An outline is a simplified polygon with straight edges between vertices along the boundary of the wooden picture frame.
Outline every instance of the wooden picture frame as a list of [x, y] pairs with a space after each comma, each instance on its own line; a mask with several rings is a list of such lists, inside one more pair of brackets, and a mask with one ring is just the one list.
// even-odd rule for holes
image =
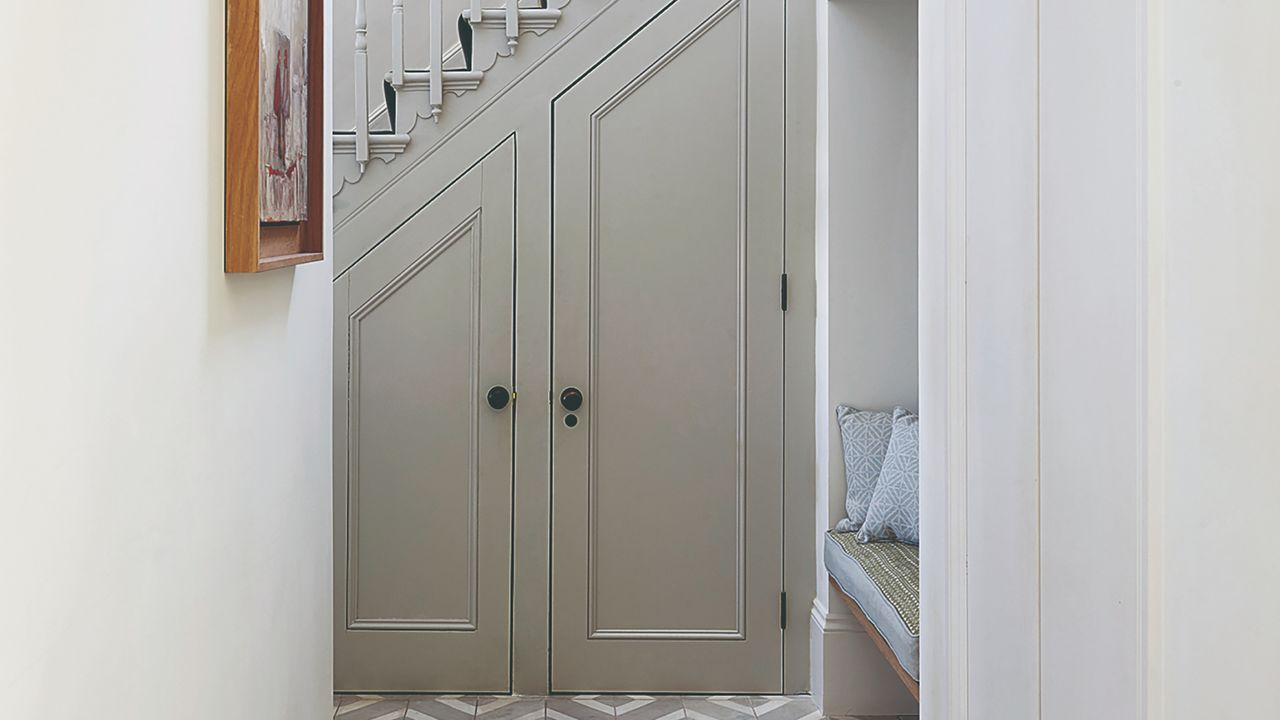
[[[229, 273], [252, 273], [323, 260], [324, 176], [324, 46], [325, 34], [323, 0], [226, 0], [226, 51], [224, 235], [225, 257], [224, 270]], [[263, 12], [287, 12], [299, 18], [305, 12], [305, 39], [290, 43], [288, 37], [281, 34], [272, 68], [265, 68]], [[263, 72], [274, 72], [276, 110], [269, 119], [263, 114]], [[264, 144], [271, 153], [277, 145], [282, 159], [287, 151], [296, 160], [281, 172], [263, 158]], [[264, 212], [263, 183], [288, 175], [289, 189], [273, 193]], [[305, 121], [296, 118], [294, 104], [306, 107]], [[271, 122], [275, 136], [265, 139], [267, 122]], [[284, 125], [295, 134], [286, 143]], [[287, 198], [277, 204], [288, 212], [279, 213], [275, 197]], [[302, 81], [294, 74], [301, 68], [306, 68]], [[305, 139], [295, 136], [304, 127]]]

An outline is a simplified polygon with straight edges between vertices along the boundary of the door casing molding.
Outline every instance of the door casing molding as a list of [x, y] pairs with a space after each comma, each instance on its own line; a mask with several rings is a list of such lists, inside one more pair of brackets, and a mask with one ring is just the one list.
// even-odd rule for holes
[[919, 106], [920, 357], [921, 463], [921, 625], [932, 629], [921, 637], [921, 717], [931, 720], [967, 720], [968, 649], [967, 626], [967, 537], [966, 278], [966, 100], [965, 96], [966, 0], [919, 0], [920, 57]]
[[[966, 68], [970, 57], [967, 0], [920, 0], [920, 314], [922, 446], [921, 467], [922, 531], [922, 625], [930, 629], [922, 636], [922, 717], [926, 720], [965, 720], [969, 717], [971, 649], [968, 634], [968, 415], [966, 354], [968, 343], [968, 202], [971, 152], [997, 152], [989, 147], [970, 148], [967, 121], [990, 122], [979, 107], [968, 107]], [[1163, 519], [1164, 485], [1164, 395], [1165, 293], [1163, 195], [1163, 26], [1164, 0], [1134, 0], [1119, 4], [1100, 22], [1124, 22], [1136, 16], [1135, 32], [1100, 38], [1112, 43], [1100, 49], [1133, 58], [1136, 68], [1137, 125], [1131, 141], [1138, 189], [1130, 209], [1134, 222], [1135, 273], [1132, 278], [1139, 302], [1134, 329], [1138, 354], [1133, 412], [1139, 446], [1133, 476], [1137, 494], [1137, 548], [1131, 560], [1139, 591], [1132, 617], [1138, 629], [1134, 693], [1138, 719], [1165, 717], [1163, 593], [1166, 530]], [[1054, 168], [1058, 185], [1088, 182], [1085, 167], [1066, 176], [1061, 165]], [[1107, 129], [1128, 128], [1131, 114], [1117, 112]], [[983, 44], [982, 32], [994, 31], [974, 22], [974, 48]], [[1056, 37], [1056, 49], [1087, 47]], [[1040, 27], [1039, 33], [1074, 31], [1070, 28]], [[1060, 64], [1067, 60], [1061, 52], [1049, 59]], [[1042, 707], [1040, 716], [1053, 715], [1053, 708]], [[990, 694], [993, 688], [973, 688]]]

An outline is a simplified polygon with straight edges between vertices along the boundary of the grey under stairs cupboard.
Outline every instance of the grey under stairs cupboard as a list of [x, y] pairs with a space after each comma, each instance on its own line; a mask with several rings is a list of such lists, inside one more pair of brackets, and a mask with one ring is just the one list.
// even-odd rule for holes
[[[783, 270], [784, 3], [763, 1], [677, 0], [563, 82], [557, 95], [528, 99], [550, 115], [550, 134], [514, 133], [496, 146], [477, 148], [477, 161], [341, 274], [335, 283], [335, 363], [336, 687], [348, 691], [510, 693], [522, 632], [512, 608], [522, 602], [517, 537], [549, 544], [543, 602], [549, 642], [540, 654], [549, 692], [777, 693], [782, 690], [783, 313], [778, 288]], [[546, 441], [547, 515], [516, 516], [514, 499], [532, 480], [515, 472], [519, 443]], [[550, 265], [518, 264], [523, 242], [517, 196], [550, 203]], [[551, 393], [528, 393], [518, 342], [545, 348]], [[523, 145], [537, 143], [547, 185], [525, 194]], [[517, 289], [526, 283], [545, 288], [546, 311], [525, 313]], [[517, 391], [510, 403], [489, 403], [493, 387]], [[580, 392], [581, 404], [560, 399], [570, 389]]]
[[347, 452], [344, 492], [335, 493], [336, 552], [347, 552], [346, 583], [340, 578], [334, 604], [341, 609], [335, 640], [335, 673], [339, 689], [505, 692], [509, 686], [512, 447], [512, 412], [493, 412], [484, 401], [488, 386], [510, 386], [513, 370], [513, 144], [509, 140], [376, 247], [340, 280], [335, 333], [348, 337], [346, 437], [339, 445]]

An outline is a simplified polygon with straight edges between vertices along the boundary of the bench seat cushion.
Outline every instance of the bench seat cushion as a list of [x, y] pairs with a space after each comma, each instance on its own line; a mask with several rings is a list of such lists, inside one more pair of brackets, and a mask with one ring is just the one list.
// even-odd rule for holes
[[875, 626], [908, 674], [919, 681], [919, 550], [917, 546], [898, 543], [857, 543], [856, 533], [830, 531], [827, 535], [824, 552], [827, 570], [844, 592], [855, 601], [869, 621]]

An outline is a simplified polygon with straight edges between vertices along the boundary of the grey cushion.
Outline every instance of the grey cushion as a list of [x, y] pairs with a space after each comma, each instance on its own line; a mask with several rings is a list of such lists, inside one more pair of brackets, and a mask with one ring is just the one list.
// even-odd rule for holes
[[824, 543], [824, 557], [826, 568], [844, 593], [853, 599], [887, 644], [905, 671], [914, 679], [919, 680], [920, 629], [919, 624], [919, 552], [917, 547], [900, 543], [858, 544], [851, 533], [829, 532]]
[[892, 433], [893, 411], [860, 411], [845, 405], [838, 405], [836, 415], [841, 438], [847, 490], [846, 503], [846, 518], [837, 523], [836, 530], [843, 532], [855, 532], [862, 526], [869, 508], [876, 483], [879, 478]]
[[876, 484], [866, 519], [858, 533], [859, 542], [888, 541], [919, 544], [919, 417], [899, 407], [894, 414], [892, 435], [880, 476]]

